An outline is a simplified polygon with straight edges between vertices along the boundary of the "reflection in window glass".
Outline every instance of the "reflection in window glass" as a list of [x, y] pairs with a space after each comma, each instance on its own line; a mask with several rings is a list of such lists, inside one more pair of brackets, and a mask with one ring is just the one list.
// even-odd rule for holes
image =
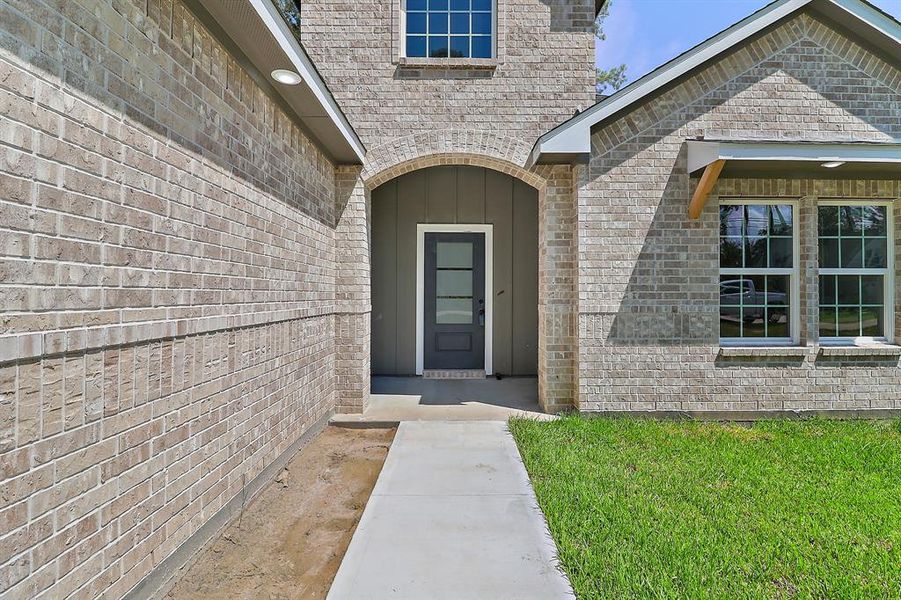
[[818, 207], [819, 267], [819, 330], [821, 338], [847, 338], [870, 337], [879, 338], [887, 336], [886, 322], [891, 294], [887, 293], [886, 283], [890, 267], [888, 213], [886, 205], [822, 205]]
[[792, 287], [795, 263], [793, 206], [780, 204], [728, 204], [720, 206], [720, 338], [759, 338], [785, 340], [792, 338], [791, 308], [792, 304]]
[[469, 242], [436, 242], [436, 324], [468, 324], [473, 322], [473, 244]]

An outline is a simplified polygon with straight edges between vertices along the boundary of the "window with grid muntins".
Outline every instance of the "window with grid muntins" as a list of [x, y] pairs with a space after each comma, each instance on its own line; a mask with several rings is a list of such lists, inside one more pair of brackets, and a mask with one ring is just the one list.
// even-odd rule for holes
[[890, 216], [887, 205], [830, 203], [818, 205], [819, 268], [819, 332], [821, 338], [886, 338], [887, 323], [892, 301], [889, 280], [891, 264], [890, 229], [889, 224]]
[[410, 57], [448, 58], [492, 58], [493, 54], [494, 19], [493, 0], [405, 0], [405, 56]]
[[792, 310], [796, 302], [796, 263], [794, 205], [782, 203], [730, 203], [720, 205], [720, 338], [726, 340], [756, 339], [785, 342], [792, 341], [796, 336]]

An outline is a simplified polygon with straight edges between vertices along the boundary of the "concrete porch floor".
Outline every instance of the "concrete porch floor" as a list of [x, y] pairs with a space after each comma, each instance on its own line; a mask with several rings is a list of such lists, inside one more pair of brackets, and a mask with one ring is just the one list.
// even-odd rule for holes
[[499, 380], [494, 378], [476, 379], [425, 379], [418, 377], [380, 377], [371, 378], [371, 394], [369, 402], [362, 414], [338, 414], [332, 420], [333, 425], [355, 426], [395, 425], [402, 421], [505, 421], [512, 416], [525, 416], [544, 420], [555, 418], [541, 412], [538, 402], [537, 377], [510, 377]]

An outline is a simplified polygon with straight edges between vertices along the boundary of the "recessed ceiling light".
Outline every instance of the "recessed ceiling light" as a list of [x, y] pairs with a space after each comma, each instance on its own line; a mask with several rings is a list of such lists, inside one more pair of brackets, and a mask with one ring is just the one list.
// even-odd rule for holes
[[303, 80], [296, 72], [284, 69], [277, 69], [271, 72], [271, 77], [278, 82], [287, 85], [297, 85]]
[[829, 169], [836, 168], [841, 166], [846, 163], [843, 161], [829, 161], [831, 162], [826, 162], [821, 165], [822, 167], [827, 168], [831, 168]]

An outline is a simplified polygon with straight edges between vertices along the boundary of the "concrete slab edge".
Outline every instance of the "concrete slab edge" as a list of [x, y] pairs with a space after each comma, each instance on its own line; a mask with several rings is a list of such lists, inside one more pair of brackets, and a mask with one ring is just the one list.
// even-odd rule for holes
[[177, 575], [196, 560], [203, 549], [230, 524], [255, 497], [258, 493], [264, 489], [299, 451], [305, 445], [325, 429], [334, 413], [330, 410], [311, 426], [277, 458], [244, 487], [244, 494], [239, 494], [234, 497], [171, 554], [162, 561], [124, 596], [123, 600], [157, 600], [165, 596], [177, 580]]
[[365, 420], [340, 418], [340, 415], [337, 415], [328, 422], [330, 426], [352, 429], [388, 429], [398, 427], [402, 421], [398, 420]]

